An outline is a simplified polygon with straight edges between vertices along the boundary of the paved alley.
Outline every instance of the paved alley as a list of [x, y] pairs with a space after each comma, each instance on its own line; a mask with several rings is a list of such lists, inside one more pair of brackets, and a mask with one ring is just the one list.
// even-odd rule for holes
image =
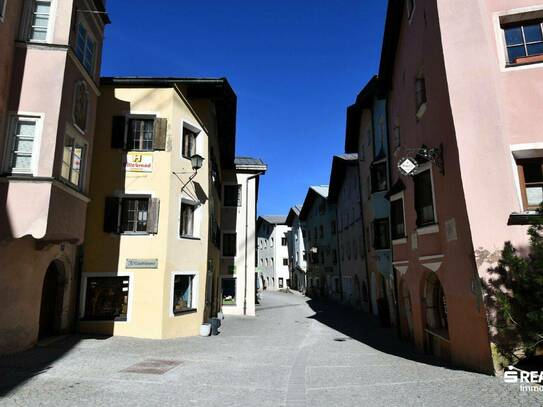
[[501, 379], [437, 366], [384, 335], [373, 321], [347, 311], [316, 303], [299, 295], [266, 292], [256, 318], [226, 317], [220, 336], [206, 338], [198, 337], [159, 341], [117, 337], [105, 338], [86, 338], [72, 336], [18, 355], [0, 358], [0, 405], [47, 405], [64, 406], [83, 405], [134, 406], [171, 405], [218, 406], [468, 406], [543, 405], [543, 393], [520, 393], [518, 386], [505, 385]]

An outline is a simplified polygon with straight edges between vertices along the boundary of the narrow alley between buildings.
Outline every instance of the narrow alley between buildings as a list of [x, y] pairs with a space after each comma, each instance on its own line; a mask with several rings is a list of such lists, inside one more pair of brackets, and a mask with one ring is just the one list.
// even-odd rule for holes
[[519, 392], [518, 385], [505, 385], [503, 379], [439, 366], [433, 359], [421, 355], [380, 327], [372, 318], [334, 305], [319, 303], [297, 294], [265, 291], [256, 318], [226, 316], [219, 336], [183, 338], [159, 341], [121, 337], [93, 337], [73, 336], [61, 337], [26, 352], [0, 358], [0, 405], [124, 405], [146, 405], [311, 406], [407, 406], [414, 405], [465, 406], [542, 405], [542, 394]]

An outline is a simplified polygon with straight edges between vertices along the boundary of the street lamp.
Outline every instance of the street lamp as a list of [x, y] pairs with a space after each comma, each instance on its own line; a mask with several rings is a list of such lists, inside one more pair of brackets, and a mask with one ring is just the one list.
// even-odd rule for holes
[[197, 154], [195, 154], [191, 156], [190, 161], [191, 159], [192, 168], [196, 173], [203, 165], [204, 158], [201, 156]]

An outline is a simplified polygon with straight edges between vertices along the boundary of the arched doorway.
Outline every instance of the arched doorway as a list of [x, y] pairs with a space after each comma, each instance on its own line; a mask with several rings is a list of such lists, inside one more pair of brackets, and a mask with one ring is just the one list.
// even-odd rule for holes
[[409, 290], [407, 284], [403, 278], [400, 282], [400, 304], [401, 324], [402, 336], [408, 339], [412, 339], [413, 337], [412, 311], [411, 298]]
[[65, 276], [64, 267], [60, 261], [54, 260], [49, 266], [45, 274], [42, 291], [39, 325], [39, 331], [38, 338], [41, 339], [58, 334], [60, 332], [63, 301], [64, 295]]
[[448, 328], [448, 311], [446, 297], [443, 287], [439, 279], [435, 273], [428, 273], [424, 281], [423, 300], [425, 323], [425, 347], [426, 351], [442, 359], [447, 360], [450, 358], [450, 342]]

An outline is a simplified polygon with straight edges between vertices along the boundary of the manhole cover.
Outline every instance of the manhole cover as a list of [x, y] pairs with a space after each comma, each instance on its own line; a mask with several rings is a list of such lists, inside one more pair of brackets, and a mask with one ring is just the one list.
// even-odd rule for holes
[[181, 362], [173, 360], [148, 359], [133, 365], [121, 371], [124, 372], [131, 373], [148, 374], [161, 375], [181, 364]]

